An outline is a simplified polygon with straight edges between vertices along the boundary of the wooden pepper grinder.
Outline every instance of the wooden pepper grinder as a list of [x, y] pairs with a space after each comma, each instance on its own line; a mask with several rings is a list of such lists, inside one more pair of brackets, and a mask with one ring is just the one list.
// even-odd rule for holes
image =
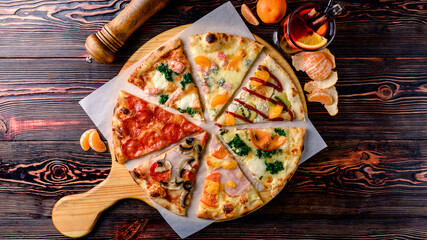
[[100, 63], [111, 63], [115, 59], [115, 55], [117, 52], [124, 44], [133, 32], [149, 18], [165, 6], [170, 0], [132, 0], [118, 16], [104, 26], [95, 34], [90, 35], [86, 40], [85, 46], [87, 51], [93, 59]]

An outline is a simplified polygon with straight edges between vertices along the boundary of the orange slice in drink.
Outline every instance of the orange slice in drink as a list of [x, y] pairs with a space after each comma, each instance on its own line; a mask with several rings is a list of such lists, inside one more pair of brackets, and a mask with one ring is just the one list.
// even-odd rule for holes
[[106, 147], [102, 140], [101, 139], [97, 131], [96, 130], [92, 132], [91, 132], [89, 136], [89, 144], [91, 148], [97, 152], [104, 152], [106, 151]]
[[241, 12], [246, 21], [247, 21], [251, 24], [257, 26], [259, 25], [259, 21], [258, 20], [246, 4], [242, 4], [241, 8]]
[[315, 50], [321, 48], [327, 44], [328, 40], [322, 36], [314, 32], [311, 32], [313, 33], [302, 36], [296, 40], [297, 45], [302, 48], [309, 50]]
[[86, 131], [81, 135], [80, 142], [80, 144], [83, 150], [88, 151], [90, 148], [89, 142], [89, 138], [90, 134], [94, 131], [97, 131], [94, 129], [90, 129]]

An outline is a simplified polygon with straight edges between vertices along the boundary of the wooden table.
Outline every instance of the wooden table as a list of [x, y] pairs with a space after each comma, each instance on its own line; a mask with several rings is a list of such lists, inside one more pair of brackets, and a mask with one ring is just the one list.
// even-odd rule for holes
[[[330, 48], [337, 60], [339, 103], [340, 114], [331, 118], [319, 103], [308, 103], [310, 119], [330, 146], [302, 165], [285, 189], [269, 204], [249, 216], [231, 222], [215, 223], [189, 238], [349, 238], [427, 238], [427, 37], [426, 1], [413, 0], [347, 1], [345, 13], [337, 19], [338, 33]], [[94, 126], [77, 102], [116, 75], [131, 54], [150, 38], [168, 29], [195, 21], [223, 3], [225, 1], [175, 1], [146, 22], [128, 41], [113, 64], [87, 63], [84, 42], [87, 36], [97, 31], [121, 11], [129, 1], [116, 0], [96, 1], [58, 0], [24, 1], [4, 0], [0, 6], [0, 238], [29, 239], [41, 238], [56, 239], [64, 238], [54, 227], [51, 220], [51, 211], [55, 202], [63, 196], [86, 191], [102, 181], [108, 175], [111, 163], [109, 153], [84, 152], [79, 145], [80, 134]], [[146, 220], [145, 230], [138, 230], [133, 237], [146, 238], [179, 238], [155, 210], [139, 200], [122, 200], [104, 213], [88, 239], [121, 238], [130, 225]], [[249, 26], [252, 32], [270, 42], [274, 26], [261, 25], [257, 27]], [[232, 1], [239, 11], [242, 3], [246, 2], [252, 9], [256, 1]], [[288, 0], [288, 9], [293, 9], [306, 2]], [[303, 74], [298, 73], [302, 84], [309, 79]]]

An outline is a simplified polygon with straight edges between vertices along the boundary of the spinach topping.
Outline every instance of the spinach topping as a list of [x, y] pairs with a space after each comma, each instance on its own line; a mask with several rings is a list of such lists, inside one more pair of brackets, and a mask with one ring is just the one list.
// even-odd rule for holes
[[242, 156], [247, 156], [250, 151], [251, 150], [249, 146], [244, 143], [241, 139], [237, 133], [235, 136], [228, 144], [237, 155]]
[[218, 85], [222, 87], [224, 85], [225, 81], [224, 77], [223, 79], [222, 77], [217, 83]]
[[271, 151], [265, 151], [258, 149], [257, 150], [257, 154], [256, 152], [257, 157], [262, 158], [270, 158], [274, 155], [278, 153], [282, 153], [282, 149], [278, 149]]
[[164, 104], [169, 98], [169, 96], [165, 94], [161, 94], [159, 98], [159, 102], [160, 104]]
[[281, 136], [282, 136], [286, 137], [286, 133], [284, 129], [279, 128], [275, 128], [274, 131], [275, 133]]
[[188, 107], [185, 109], [177, 108], [177, 110], [181, 113], [186, 113], [190, 115], [192, 118], [197, 112], [197, 110], [190, 107]]
[[283, 170], [284, 170], [283, 165], [283, 163], [279, 161], [274, 161], [273, 163], [269, 163], [265, 162], [266, 168], [266, 170], [270, 172], [271, 174], [275, 174]]
[[228, 131], [229, 130], [223, 129], [220, 133], [221, 136], [227, 133]]
[[183, 80], [180, 81], [180, 82], [182, 86], [182, 90], [184, 90], [187, 84], [189, 84], [193, 82], [193, 79], [190, 73], [188, 73], [183, 76]]
[[161, 63], [156, 69], [162, 73], [163, 73], [166, 80], [170, 82], [173, 82], [172, 75], [173, 71], [168, 68], [168, 64]]

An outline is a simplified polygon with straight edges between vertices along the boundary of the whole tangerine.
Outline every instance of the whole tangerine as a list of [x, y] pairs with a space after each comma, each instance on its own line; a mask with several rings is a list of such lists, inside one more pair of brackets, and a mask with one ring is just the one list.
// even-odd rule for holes
[[271, 24], [277, 23], [285, 16], [287, 8], [287, 4], [285, 0], [259, 0], [256, 7], [256, 10], [259, 17], [264, 23]]

